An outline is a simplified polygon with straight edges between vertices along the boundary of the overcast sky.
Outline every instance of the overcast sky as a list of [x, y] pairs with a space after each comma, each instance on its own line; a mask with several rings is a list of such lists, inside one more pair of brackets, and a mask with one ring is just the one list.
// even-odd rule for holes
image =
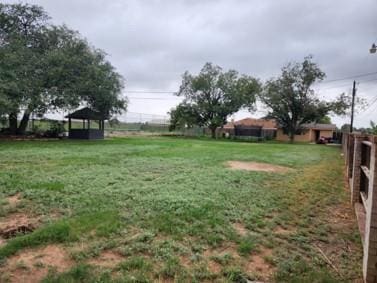
[[[176, 91], [180, 85], [182, 73], [186, 70], [196, 74], [206, 62], [212, 62], [226, 69], [230, 68], [265, 80], [278, 75], [282, 66], [290, 61], [302, 61], [306, 55], [311, 54], [330, 80], [368, 73], [377, 72], [377, 55], [368, 52], [373, 42], [377, 42], [377, 0], [307, 0], [246, 0], [242, 1], [218, 0], [133, 1], [117, 0], [31, 0], [26, 2], [42, 5], [51, 17], [54, 24], [65, 24], [69, 27], [78, 31], [93, 45], [104, 50], [108, 55], [108, 59], [126, 79], [126, 91]], [[168, 93], [126, 93], [130, 97], [129, 112], [156, 114], [165, 114], [181, 100]], [[342, 92], [349, 92], [352, 85], [352, 78], [345, 80], [323, 83], [316, 87], [320, 96], [330, 99]], [[355, 78], [358, 82], [358, 94], [372, 103], [377, 97], [377, 74]], [[367, 126], [371, 119], [377, 121], [377, 102], [355, 117], [355, 126]], [[236, 118], [248, 116], [260, 116], [263, 112], [251, 113], [237, 113]], [[348, 122], [348, 118], [333, 118], [338, 125]], [[7, 0], [2, 2], [14, 3], [19, 1]]]

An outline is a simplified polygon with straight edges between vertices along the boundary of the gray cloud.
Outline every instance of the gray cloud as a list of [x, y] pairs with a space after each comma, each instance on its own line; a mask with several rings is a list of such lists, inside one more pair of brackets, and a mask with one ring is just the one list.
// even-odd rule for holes
[[[311, 53], [330, 79], [377, 71], [377, 55], [368, 54], [368, 50], [373, 42], [377, 42], [377, 2], [373, 0], [354, 1], [350, 0], [316, 1], [289, 0], [277, 1], [246, 1], [198, 1], [162, 1], [152, 0], [130, 1], [114, 0], [110, 1], [70, 0], [59, 1], [45, 0], [31, 0], [26, 2], [38, 4], [44, 7], [56, 24], [64, 23], [77, 30], [95, 46], [106, 51], [111, 62], [126, 79], [127, 89], [150, 90], [176, 90], [180, 83], [181, 74], [186, 70], [194, 73], [199, 71], [205, 62], [209, 61], [219, 65], [226, 69], [231, 68], [264, 80], [278, 75], [282, 66], [291, 60], [300, 61], [306, 56]], [[178, 100], [160, 101], [147, 100], [143, 101], [131, 99], [130, 110], [136, 112], [145, 112], [159, 114], [166, 113]], [[351, 80], [337, 83], [318, 85], [320, 96], [331, 98], [344, 91], [349, 91], [349, 86], [339, 86], [348, 82], [351, 87]], [[370, 101], [377, 96], [377, 81], [362, 82], [376, 77], [360, 78], [359, 92]], [[361, 116], [355, 121], [357, 126], [367, 125], [370, 119], [377, 120], [376, 110], [368, 115]], [[167, 94], [134, 94], [140, 96], [171, 97]], [[335, 121], [340, 124], [346, 121], [337, 117]], [[240, 113], [237, 117], [248, 115]]]

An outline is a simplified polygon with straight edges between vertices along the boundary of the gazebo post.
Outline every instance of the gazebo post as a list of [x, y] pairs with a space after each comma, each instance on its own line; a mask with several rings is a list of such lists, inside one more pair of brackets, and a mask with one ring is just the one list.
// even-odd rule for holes
[[85, 119], [83, 119], [83, 129], [85, 129]]
[[88, 119], [88, 131], [90, 128], [90, 119]]
[[71, 128], [71, 118], [69, 118], [68, 121], [69, 122], [68, 125], [68, 129], [70, 132]]

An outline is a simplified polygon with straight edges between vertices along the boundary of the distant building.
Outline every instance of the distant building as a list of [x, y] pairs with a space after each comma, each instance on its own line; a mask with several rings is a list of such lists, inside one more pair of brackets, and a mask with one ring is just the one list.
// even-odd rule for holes
[[[329, 138], [333, 138], [334, 134], [336, 130], [336, 125], [332, 124], [323, 124], [311, 123], [309, 124], [303, 124], [301, 129], [294, 137], [295, 141], [304, 142], [316, 142], [321, 137]], [[276, 140], [283, 141], [289, 141], [289, 135], [285, 133], [283, 129], [279, 128], [276, 135]]]
[[266, 137], [273, 138], [276, 136], [277, 128], [275, 120], [271, 119], [263, 119], [247, 118], [243, 119], [229, 122], [222, 127], [223, 128], [218, 128], [218, 136], [245, 136], [262, 137]]
[[[231, 136], [241, 137], [246, 136], [268, 138], [275, 138], [279, 141], [289, 141], [289, 135], [285, 133], [283, 129], [277, 125], [277, 122], [273, 119], [264, 119], [247, 118], [236, 121], [229, 122], [217, 130], [217, 135], [222, 137]], [[303, 124], [302, 127], [295, 136], [295, 141], [304, 142], [316, 142], [321, 137], [332, 138], [336, 129], [336, 125], [332, 124], [324, 124], [310, 123], [308, 124]]]

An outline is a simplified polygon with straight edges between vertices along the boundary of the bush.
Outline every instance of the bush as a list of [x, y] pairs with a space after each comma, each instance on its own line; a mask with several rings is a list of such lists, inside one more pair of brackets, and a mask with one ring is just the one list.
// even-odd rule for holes
[[55, 138], [59, 138], [62, 137], [65, 132], [64, 122], [60, 121], [50, 121], [50, 128], [44, 134], [45, 137]]

